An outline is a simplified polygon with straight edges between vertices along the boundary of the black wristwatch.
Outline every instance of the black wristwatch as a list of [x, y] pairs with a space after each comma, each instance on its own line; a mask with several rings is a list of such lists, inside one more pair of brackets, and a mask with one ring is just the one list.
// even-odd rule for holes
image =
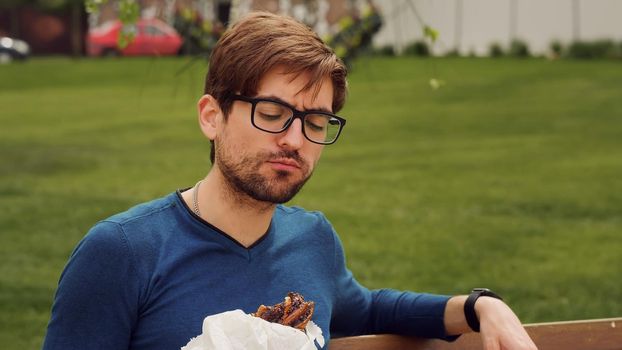
[[479, 297], [483, 296], [492, 297], [501, 300], [503, 299], [500, 296], [490, 290], [486, 288], [474, 288], [471, 292], [464, 304], [464, 312], [467, 323], [471, 329], [475, 332], [480, 332], [480, 324], [479, 320], [475, 311], [475, 303]]

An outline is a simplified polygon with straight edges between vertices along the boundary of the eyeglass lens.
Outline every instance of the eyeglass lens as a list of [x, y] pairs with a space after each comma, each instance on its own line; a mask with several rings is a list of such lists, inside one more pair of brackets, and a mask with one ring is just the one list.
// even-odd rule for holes
[[[254, 122], [257, 127], [266, 131], [278, 133], [284, 130], [288, 125], [294, 113], [292, 109], [274, 102], [264, 101], [258, 101], [255, 107], [254, 116]], [[323, 114], [308, 114], [304, 116], [303, 129], [306, 136], [312, 141], [322, 143], [329, 143], [335, 140], [339, 133], [341, 126], [341, 122], [337, 119], [329, 115]]]

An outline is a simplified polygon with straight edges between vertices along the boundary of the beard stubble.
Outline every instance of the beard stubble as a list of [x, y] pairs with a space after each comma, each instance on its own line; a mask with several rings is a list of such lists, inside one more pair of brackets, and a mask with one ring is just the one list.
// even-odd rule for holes
[[[243, 152], [238, 152], [241, 156], [231, 157], [232, 152], [222, 142], [218, 142], [219, 147], [216, 147], [216, 162], [233, 195], [238, 197], [241, 195], [249, 197], [257, 201], [278, 204], [288, 202], [298, 193], [312, 174], [309, 170], [309, 166], [296, 151], [284, 150], [277, 152], [261, 152], [251, 156]], [[270, 178], [260, 173], [261, 168], [268, 160], [286, 158], [295, 160], [300, 166], [300, 170], [303, 176], [298, 180], [294, 180], [295, 174], [287, 171], [274, 171], [274, 175]]]

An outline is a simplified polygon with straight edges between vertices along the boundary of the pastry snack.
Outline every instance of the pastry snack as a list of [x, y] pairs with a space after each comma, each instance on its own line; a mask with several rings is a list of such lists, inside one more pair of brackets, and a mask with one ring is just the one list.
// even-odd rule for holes
[[289, 292], [282, 303], [271, 306], [260, 305], [256, 312], [251, 315], [261, 318], [267, 321], [293, 327], [298, 329], [303, 330], [311, 319], [314, 309], [314, 302], [310, 301], [310, 302], [305, 301], [303, 296], [295, 292]]

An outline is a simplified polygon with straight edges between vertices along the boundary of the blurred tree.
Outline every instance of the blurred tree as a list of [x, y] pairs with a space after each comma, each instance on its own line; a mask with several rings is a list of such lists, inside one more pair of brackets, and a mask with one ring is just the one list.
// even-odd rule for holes
[[341, 58], [348, 67], [351, 67], [351, 63], [358, 54], [370, 48], [372, 42], [372, 38], [380, 29], [383, 23], [382, 18], [376, 8], [372, 6], [369, 6], [364, 10], [362, 15], [355, 14], [355, 15], [343, 17], [339, 22], [339, 31], [332, 36], [325, 38], [328, 45], [332, 47], [337, 55]]
[[[137, 0], [118, 0], [118, 12], [119, 20], [124, 24], [117, 42], [121, 48], [126, 47], [133, 39], [135, 35], [135, 26], [140, 14], [140, 8]], [[108, 0], [66, 0], [69, 1], [84, 1], [87, 13], [95, 13], [99, 11], [100, 6], [108, 2]], [[62, 0], [43, 0], [46, 1], [64, 1]]]
[[42, 11], [46, 12], [50, 11], [69, 10], [71, 19], [70, 24], [70, 30], [72, 54], [78, 56], [82, 54], [83, 48], [83, 41], [81, 24], [83, 20], [84, 8], [84, 0], [3, 0], [0, 4], [0, 8], [10, 9], [10, 20], [9, 31], [12, 36], [19, 37], [19, 14], [18, 12], [20, 7], [29, 6], [34, 7]]
[[20, 37], [19, 30], [19, 23], [18, 8], [21, 6], [29, 5], [35, 2], [35, 0], [3, 0], [0, 4], [0, 9], [8, 9], [10, 14], [9, 17], [10, 22], [8, 30], [10, 36], [15, 37]]
[[35, 0], [44, 7], [54, 9], [54, 8], [58, 9], [69, 8], [71, 21], [70, 30], [72, 52], [73, 56], [80, 56], [83, 52], [83, 45], [84, 41], [82, 29], [82, 25], [84, 13], [84, 5], [83, 0]]
[[197, 10], [189, 7], [185, 7], [175, 13], [172, 23], [174, 27], [183, 38], [183, 45], [180, 52], [184, 54], [208, 56], [225, 29], [222, 23], [217, 20], [210, 21], [203, 17]]

